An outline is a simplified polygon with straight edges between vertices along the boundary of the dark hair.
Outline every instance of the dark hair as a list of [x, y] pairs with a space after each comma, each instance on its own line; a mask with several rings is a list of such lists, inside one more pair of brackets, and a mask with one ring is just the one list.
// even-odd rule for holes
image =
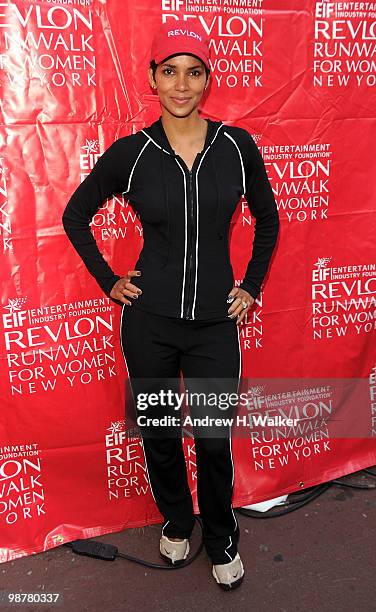
[[[154, 61], [156, 60], [151, 60], [150, 63], [150, 68], [152, 69], [153, 73], [153, 77], [155, 80], [155, 75], [158, 64]], [[202, 62], [203, 63], [206, 75], [206, 80], [207, 80], [210, 73], [210, 69]], [[180, 55], [180, 53], [179, 54], [175, 54], [167, 57], [173, 57], [176, 55]]]

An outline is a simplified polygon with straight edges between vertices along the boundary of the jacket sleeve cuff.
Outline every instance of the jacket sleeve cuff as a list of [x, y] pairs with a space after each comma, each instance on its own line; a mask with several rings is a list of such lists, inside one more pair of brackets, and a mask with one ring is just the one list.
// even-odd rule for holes
[[106, 295], [109, 297], [112, 289], [115, 284], [115, 283], [122, 277], [118, 275], [114, 275], [112, 278], [101, 280], [97, 280], [98, 283]]
[[260, 292], [260, 289], [254, 285], [245, 281], [239, 285], [239, 289], [240, 288], [246, 291], [255, 299], [256, 299]]

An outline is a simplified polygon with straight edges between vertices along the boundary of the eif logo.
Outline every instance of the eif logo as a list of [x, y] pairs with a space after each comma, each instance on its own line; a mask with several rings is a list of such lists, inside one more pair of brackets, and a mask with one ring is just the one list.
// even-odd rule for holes
[[27, 313], [25, 310], [21, 310], [27, 298], [16, 298], [12, 299], [8, 299], [8, 305], [4, 306], [4, 308], [9, 310], [9, 314], [3, 314], [3, 325], [4, 329], [8, 329], [22, 327], [24, 323], [27, 319]]
[[335, 14], [335, 3], [331, 2], [319, 2], [316, 4], [315, 11], [315, 16], [319, 18], [328, 18], [333, 15]]
[[320, 258], [319, 256], [317, 262], [313, 265], [317, 267], [313, 269], [312, 274], [312, 282], [324, 281], [328, 279], [330, 275], [330, 270], [328, 265], [332, 257], [326, 258]]
[[81, 146], [82, 152], [80, 152], [80, 161], [81, 181], [89, 174], [101, 155], [99, 151], [99, 143], [98, 139], [86, 139], [86, 143]]

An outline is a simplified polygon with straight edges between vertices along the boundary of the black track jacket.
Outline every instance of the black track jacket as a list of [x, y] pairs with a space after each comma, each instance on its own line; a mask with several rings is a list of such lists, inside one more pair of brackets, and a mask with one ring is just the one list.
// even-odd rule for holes
[[116, 194], [124, 194], [142, 223], [144, 244], [135, 268], [143, 274], [130, 280], [144, 292], [130, 306], [167, 316], [188, 319], [227, 319], [229, 305], [226, 300], [234, 284], [233, 270], [230, 262], [228, 236], [230, 221], [242, 194], [246, 199], [251, 212], [256, 220], [252, 254], [241, 287], [257, 298], [271, 258], [279, 230], [279, 215], [261, 154], [247, 130], [209, 119], [204, 148], [195, 158], [191, 171], [170, 146], [160, 117], [154, 123], [134, 134], [117, 139], [100, 157], [89, 174], [72, 195], [63, 213], [62, 220], [67, 235], [88, 269], [108, 296], [116, 281], [128, 272], [124, 269], [120, 275], [115, 274], [103, 257], [91, 232], [90, 221], [106, 199]]

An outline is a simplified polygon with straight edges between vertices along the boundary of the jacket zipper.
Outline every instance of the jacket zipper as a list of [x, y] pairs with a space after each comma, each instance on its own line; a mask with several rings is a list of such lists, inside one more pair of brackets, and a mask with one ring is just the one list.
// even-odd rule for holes
[[194, 223], [194, 207], [193, 200], [192, 177], [192, 170], [189, 170], [189, 182], [190, 196], [189, 200], [190, 204], [190, 208], [189, 221], [190, 219], [189, 228], [190, 231], [189, 236], [189, 248], [188, 271], [187, 296], [187, 304], [185, 312], [184, 318], [188, 320], [192, 320], [192, 306], [193, 306], [191, 297], [193, 264], [193, 247]]

